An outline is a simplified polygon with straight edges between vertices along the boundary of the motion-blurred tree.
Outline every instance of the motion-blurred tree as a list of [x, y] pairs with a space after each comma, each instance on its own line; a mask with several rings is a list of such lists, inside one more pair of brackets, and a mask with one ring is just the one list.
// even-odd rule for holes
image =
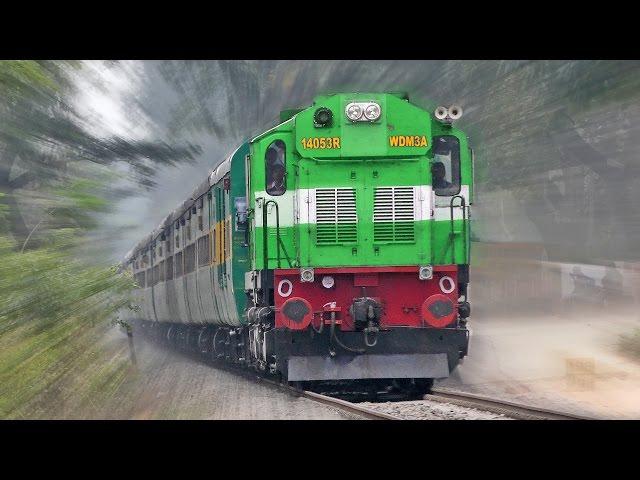
[[[119, 136], [99, 137], [86, 131], [70, 100], [76, 89], [70, 73], [83, 68], [83, 63], [77, 62], [30, 61], [0, 61], [0, 192], [6, 194], [3, 198], [9, 208], [8, 228], [15, 239], [24, 241], [30, 231], [20, 210], [17, 191], [26, 187], [41, 188], [46, 185], [55, 185], [62, 180], [69, 180], [69, 167], [72, 163], [87, 162], [103, 165], [125, 162], [129, 165], [138, 184], [145, 188], [153, 187], [155, 169], [160, 166], [172, 165], [184, 161], [192, 161], [201, 149], [193, 144], [171, 145], [164, 141], [141, 141]], [[38, 245], [34, 240], [31, 247]]]

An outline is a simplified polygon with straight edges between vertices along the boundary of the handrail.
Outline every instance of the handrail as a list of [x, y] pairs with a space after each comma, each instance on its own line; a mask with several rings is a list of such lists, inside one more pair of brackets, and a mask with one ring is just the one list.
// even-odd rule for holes
[[268, 227], [267, 208], [270, 203], [274, 203], [276, 210], [276, 235], [277, 239], [276, 243], [277, 251], [277, 264], [278, 268], [281, 268], [280, 253], [280, 237], [279, 214], [279, 210], [278, 203], [274, 200], [268, 200], [262, 203], [262, 208], [263, 220], [262, 224], [263, 230], [263, 247], [264, 269], [268, 269]]
[[450, 231], [452, 254], [452, 263], [456, 264], [455, 236], [454, 219], [454, 201], [457, 197], [461, 200], [460, 205], [456, 205], [462, 208], [463, 232], [463, 239], [464, 251], [467, 251], [466, 247], [467, 243], [466, 238], [466, 226], [467, 222], [466, 213], [466, 201], [464, 196], [460, 195], [456, 195], [451, 198], [450, 203], [451, 233]]

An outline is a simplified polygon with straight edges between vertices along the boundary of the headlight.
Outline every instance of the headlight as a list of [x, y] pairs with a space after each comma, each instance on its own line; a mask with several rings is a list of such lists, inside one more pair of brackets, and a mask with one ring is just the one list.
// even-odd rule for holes
[[381, 110], [379, 105], [375, 103], [370, 103], [365, 109], [365, 116], [368, 120], [373, 121], [377, 120], [380, 116], [381, 114]]
[[331, 276], [324, 276], [322, 280], [322, 286], [328, 289], [333, 287], [335, 283], [335, 281], [333, 277]]
[[454, 120], [458, 120], [462, 115], [463, 111], [461, 107], [456, 105], [453, 105], [448, 108], [448, 112], [451, 119]]
[[345, 112], [349, 120], [354, 121], [358, 121], [362, 117], [363, 113], [363, 109], [361, 105], [356, 103], [351, 103], [347, 105]]
[[437, 107], [434, 113], [434, 115], [436, 119], [441, 121], [445, 119], [449, 113], [447, 108], [442, 106], [438, 106], [440, 107]]
[[378, 120], [381, 115], [381, 108], [379, 104], [374, 102], [350, 102], [345, 109], [345, 113], [348, 119], [353, 122], [372, 122]]

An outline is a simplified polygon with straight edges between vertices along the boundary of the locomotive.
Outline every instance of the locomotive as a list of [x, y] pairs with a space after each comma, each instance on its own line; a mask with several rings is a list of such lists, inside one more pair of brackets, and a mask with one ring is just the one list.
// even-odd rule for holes
[[244, 143], [209, 173], [193, 193], [127, 254], [122, 265], [135, 277], [140, 306], [126, 314], [127, 320], [158, 340], [211, 357], [280, 376], [281, 380], [303, 386], [327, 382], [380, 382], [413, 392], [426, 393], [435, 379], [447, 377], [468, 352], [469, 334], [466, 323], [471, 311], [468, 299], [470, 240], [469, 208], [473, 201], [473, 152], [464, 133], [453, 125], [462, 114], [460, 106], [439, 107], [432, 113], [410, 103], [407, 95], [400, 93], [344, 93], [317, 96], [309, 108], [281, 111], [279, 124]]

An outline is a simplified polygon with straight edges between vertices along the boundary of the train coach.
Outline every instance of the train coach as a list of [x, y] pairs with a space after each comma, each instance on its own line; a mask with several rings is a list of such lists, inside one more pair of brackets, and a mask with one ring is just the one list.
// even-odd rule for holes
[[140, 308], [127, 312], [127, 320], [161, 341], [205, 355], [279, 375], [287, 382], [369, 381], [386, 383], [418, 393], [427, 391], [434, 379], [447, 377], [468, 351], [469, 207], [473, 200], [473, 154], [465, 134], [453, 125], [463, 113], [458, 106], [438, 107], [433, 114], [409, 102], [407, 95], [387, 93], [343, 93], [316, 97], [311, 107], [281, 112], [280, 123], [240, 146], [211, 172], [189, 197], [128, 253], [122, 265], [136, 278]]

